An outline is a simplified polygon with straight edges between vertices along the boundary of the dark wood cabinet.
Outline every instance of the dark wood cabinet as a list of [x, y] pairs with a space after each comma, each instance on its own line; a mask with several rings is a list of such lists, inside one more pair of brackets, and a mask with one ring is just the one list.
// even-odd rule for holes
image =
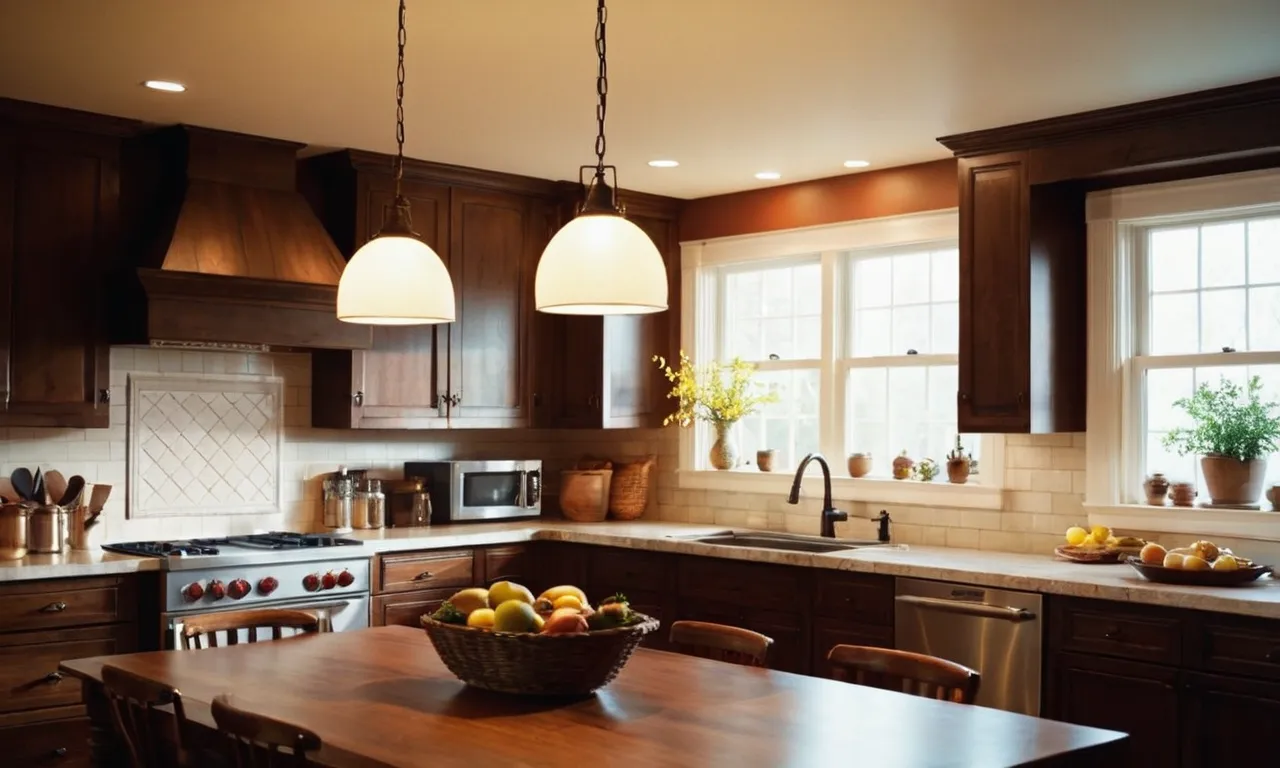
[[510, 581], [527, 585], [534, 575], [532, 568], [532, 558], [526, 545], [493, 546], [477, 552], [476, 565], [483, 570], [477, 582], [487, 587], [498, 581]]
[[84, 132], [11, 118], [0, 107], [0, 274], [6, 288], [0, 292], [0, 370], [4, 394], [0, 406], [0, 426], [105, 427], [109, 425], [109, 348], [105, 330], [102, 285], [116, 259], [119, 197], [120, 135], [97, 135], [91, 120]]
[[807, 675], [811, 668], [811, 654], [809, 644], [809, 627], [805, 616], [799, 613], [767, 610], [705, 599], [687, 599], [682, 596], [675, 618], [679, 620], [696, 620], [739, 627], [761, 633], [773, 639], [768, 656], [766, 666], [773, 669]]
[[1183, 732], [1184, 766], [1221, 766], [1256, 763], [1270, 754], [1273, 760], [1277, 750], [1274, 728], [1280, 720], [1280, 683], [1253, 679], [1191, 673], [1186, 675], [1183, 687]]
[[814, 618], [812, 634], [813, 641], [811, 671], [816, 676], [833, 678], [833, 671], [826, 658], [835, 645], [851, 645], [892, 648], [894, 639], [892, 626], [877, 626], [854, 622], [819, 617]]
[[1072, 723], [1122, 731], [1131, 734], [1130, 755], [1137, 765], [1180, 765], [1180, 748], [1174, 735], [1179, 718], [1178, 672], [1174, 669], [1126, 660], [1064, 652], [1053, 655], [1047, 673], [1046, 716]]

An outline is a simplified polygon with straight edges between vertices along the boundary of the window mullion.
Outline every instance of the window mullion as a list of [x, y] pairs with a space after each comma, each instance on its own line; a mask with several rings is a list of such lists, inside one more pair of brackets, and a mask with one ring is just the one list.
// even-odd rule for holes
[[842, 296], [839, 257], [836, 252], [826, 251], [821, 254], [822, 285], [821, 310], [821, 325], [818, 426], [819, 449], [823, 454], [833, 458], [843, 453], [844, 429], [844, 406], [836, 370], [837, 347], [844, 341], [837, 327], [841, 319]]

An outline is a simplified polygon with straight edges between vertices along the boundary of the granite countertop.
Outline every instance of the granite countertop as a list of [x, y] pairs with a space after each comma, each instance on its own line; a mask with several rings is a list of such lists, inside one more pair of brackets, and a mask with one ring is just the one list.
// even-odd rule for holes
[[[724, 547], [696, 542], [689, 539], [727, 531], [726, 527], [643, 521], [585, 524], [538, 520], [513, 522], [357, 531], [350, 536], [364, 541], [368, 553], [481, 546], [548, 540], [707, 556], [784, 565], [937, 580], [991, 587], [1280, 619], [1280, 580], [1265, 577], [1250, 585], [1229, 588], [1185, 587], [1148, 582], [1126, 565], [1085, 565], [1058, 560], [1050, 555], [1008, 553], [925, 546], [872, 547], [827, 554]], [[0, 561], [0, 582], [159, 570], [160, 563], [156, 559], [131, 557], [98, 551], [51, 555], [32, 555], [18, 561]]]

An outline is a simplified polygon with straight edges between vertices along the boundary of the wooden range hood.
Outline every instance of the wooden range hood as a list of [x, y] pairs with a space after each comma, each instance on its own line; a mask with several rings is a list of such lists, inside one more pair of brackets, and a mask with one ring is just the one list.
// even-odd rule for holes
[[213, 347], [366, 349], [372, 345], [369, 327], [339, 322], [335, 314], [337, 286], [345, 261], [296, 186], [296, 157], [301, 144], [187, 126], [173, 126], [139, 136], [126, 146], [120, 191], [128, 262], [121, 295], [126, 297], [113, 318], [113, 340], [119, 343], [169, 344]]

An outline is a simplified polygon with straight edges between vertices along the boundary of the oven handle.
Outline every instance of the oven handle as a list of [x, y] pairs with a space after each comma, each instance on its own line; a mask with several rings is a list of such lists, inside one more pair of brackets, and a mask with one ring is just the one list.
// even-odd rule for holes
[[1037, 614], [1025, 609], [1008, 606], [1002, 606], [909, 595], [900, 595], [895, 597], [896, 602], [921, 608], [972, 616], [1009, 621], [1015, 623], [1034, 620]]

